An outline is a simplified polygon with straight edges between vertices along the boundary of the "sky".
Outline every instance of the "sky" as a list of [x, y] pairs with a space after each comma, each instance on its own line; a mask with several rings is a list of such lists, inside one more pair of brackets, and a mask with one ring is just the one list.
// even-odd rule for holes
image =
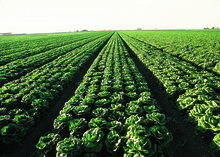
[[34, 33], [65, 32], [85, 29], [90, 30], [126, 30], [139, 28], [144, 29], [201, 29], [205, 27], [220, 27], [220, 0], [0, 0], [0, 33], [10, 32], [15, 33]]

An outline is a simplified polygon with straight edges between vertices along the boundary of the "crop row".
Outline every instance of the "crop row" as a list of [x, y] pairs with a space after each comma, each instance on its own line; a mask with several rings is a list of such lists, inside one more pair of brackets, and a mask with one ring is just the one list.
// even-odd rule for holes
[[195, 67], [189, 63], [155, 48], [155, 47], [146, 44], [144, 45], [137, 40], [128, 36], [123, 33], [119, 33], [125, 41], [132, 50], [138, 57], [140, 61], [146, 65], [145, 69], [151, 71], [152, 75], [156, 78], [159, 84], [166, 92], [168, 98], [174, 99], [177, 103], [177, 109], [185, 111], [188, 115], [188, 120], [194, 124], [197, 131], [202, 134], [213, 137], [213, 142], [211, 143], [211, 147], [218, 149], [220, 148], [220, 142], [219, 144], [220, 136], [220, 96], [220, 77], [210, 72], [203, 70], [199, 69]]
[[182, 59], [183, 60], [189, 61], [195, 65], [205, 69], [212, 70], [219, 73], [220, 75], [220, 53], [219, 55], [220, 49], [220, 44], [219, 32], [217, 31], [204, 32], [192, 31], [189, 33], [182, 31], [183, 32], [179, 31], [174, 32], [168, 31], [160, 32], [162, 31], [156, 32], [138, 32], [136, 31], [135, 33], [130, 31], [125, 33], [129, 35], [129, 36], [134, 37], [139, 40], [145, 42], [146, 42], [168, 53], [178, 57]]
[[28, 57], [23, 59], [19, 59], [11, 62], [5, 65], [1, 66], [0, 67], [1, 72], [0, 75], [1, 75], [0, 82], [0, 88], [3, 84], [21, 77], [22, 76], [31, 71], [52, 61], [62, 55], [64, 55], [71, 51], [88, 43], [103, 36], [103, 34], [100, 36], [96, 36], [76, 42], [63, 46], [44, 52], [39, 54]]
[[28, 50], [43, 46], [47, 46], [48, 44], [52, 44], [58, 42], [56, 41], [64, 42], [75, 39], [85, 37], [90, 35], [88, 34], [64, 34], [64, 33], [62, 34], [58, 33], [60, 34], [56, 34], [38, 35], [33, 35], [19, 36], [15, 36], [1, 37], [0, 57], [1, 56], [8, 55], [10, 54]]
[[[84, 36], [78, 36], [78, 38], [74, 38], [70, 36], [59, 38], [61, 39], [57, 38], [53, 39], [53, 37], [49, 38], [46, 40], [44, 39], [40, 45], [35, 43], [36, 42], [31, 42], [30, 45], [32, 45], [36, 44], [37, 45], [32, 47], [35, 47], [31, 49], [30, 46], [27, 50], [25, 47], [26, 50], [21, 50], [22, 48], [15, 49], [7, 51], [8, 52], [0, 51], [0, 57], [1, 55], [0, 62], [0, 66], [5, 65], [5, 64], [15, 60], [24, 58], [41, 53], [48, 51], [52, 49], [67, 45], [71, 44], [72, 43], [77, 42], [81, 40], [88, 39], [91, 37], [96, 37], [100, 36], [96, 33], [92, 34], [91, 34]], [[100, 34], [101, 35], [104, 33]]]
[[65, 54], [60, 56], [55, 60], [44, 65], [32, 71], [19, 79], [9, 82], [4, 84], [0, 90], [0, 123], [1, 131], [0, 138], [4, 143], [8, 143], [17, 142], [21, 141], [26, 132], [35, 124], [43, 114], [47, 113], [49, 106], [53, 104], [55, 100], [57, 100], [59, 96], [62, 92], [65, 87], [69, 84], [87, 61], [104, 46], [112, 34], [113, 33], [109, 33], [104, 36], [100, 38], [90, 42]]
[[66, 102], [58, 117], [54, 121], [54, 127], [56, 131], [40, 138], [37, 147], [41, 155], [50, 155], [56, 146], [56, 157], [67, 156], [93, 156], [110, 153], [119, 156], [145, 156], [161, 156], [167, 153], [167, 147], [172, 139], [172, 136], [164, 125], [166, 122], [165, 114], [161, 114], [143, 76], [141, 74], [130, 57], [122, 41], [119, 37], [116, 32], [108, 43], [100, 53], [84, 77], [82, 82], [77, 89], [74, 96], [70, 100]]

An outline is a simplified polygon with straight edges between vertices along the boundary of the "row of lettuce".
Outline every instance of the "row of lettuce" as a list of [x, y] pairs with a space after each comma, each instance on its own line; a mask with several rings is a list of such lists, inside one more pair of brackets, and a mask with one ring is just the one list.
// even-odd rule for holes
[[117, 33], [116, 32], [100, 53], [84, 77], [81, 83], [75, 92], [75, 94], [70, 100], [66, 102], [58, 117], [54, 121], [54, 128], [56, 131], [50, 133], [46, 136], [42, 136], [36, 146], [41, 156], [52, 156], [56, 153], [56, 157], [67, 156], [80, 156], [89, 157], [102, 156], [112, 154], [115, 156], [126, 156], [124, 157], [135, 156], [144, 157], [169, 155], [167, 148], [172, 138], [172, 136], [165, 126], [166, 120], [165, 115], [160, 112], [144, 78], [138, 70]]
[[36, 48], [44, 47], [47, 48], [47, 46], [55, 44], [55, 43], [58, 44], [64, 43], [75, 39], [85, 37], [89, 34], [93, 34], [91, 33], [84, 34], [82, 33], [59, 33], [55, 34], [48, 34], [42, 35], [38, 34], [34, 35], [16, 36], [4, 36], [0, 37], [1, 40], [0, 55], [1, 56], [9, 55], [15, 53], [21, 52], [26, 52], [32, 50], [36, 50]]
[[220, 74], [220, 32], [218, 31], [137, 31], [133, 32], [131, 31], [127, 31], [126, 34], [137, 39], [141, 41], [146, 42], [164, 51], [183, 60], [190, 62], [194, 65], [202, 69], [211, 70]]
[[120, 34], [123, 39], [137, 56], [147, 70], [155, 77], [158, 82], [160, 86], [165, 92], [168, 98], [175, 100], [177, 103], [177, 108], [182, 111], [188, 114], [188, 120], [194, 124], [196, 129], [197, 133], [208, 136], [214, 138], [210, 146], [215, 149], [220, 150], [220, 77], [214, 73], [201, 69], [197, 68], [190, 63], [179, 59], [171, 54], [165, 52], [158, 49], [153, 46], [146, 43], [147, 42], [142, 42], [132, 37], [128, 36], [126, 32], [121, 32]]
[[[37, 68], [42, 66], [52, 61], [62, 55], [64, 55], [71, 51], [88, 43], [94, 40], [106, 35], [108, 33], [102, 33], [98, 32], [100, 33], [95, 34], [97, 33], [88, 34], [88, 39], [83, 36], [81, 38], [77, 39], [71, 40], [72, 41], [65, 44], [67, 45], [56, 47], [58, 48], [53, 48], [50, 50], [41, 52], [41, 50], [39, 50], [39, 54], [32, 55], [28, 54], [26, 58], [24, 58], [18, 57], [21, 59], [16, 59], [7, 64], [0, 66], [0, 77], [1, 75], [0, 82], [0, 87], [5, 83], [12, 81], [21, 77]], [[21, 56], [26, 54], [22, 51], [21, 53], [23, 54], [17, 53], [19, 54], [12, 54], [12, 56]], [[56, 44], [59, 45], [61, 44]]]
[[[62, 47], [63, 46], [68, 45], [72, 43], [86, 39], [88, 39], [91, 37], [98, 37], [98, 33], [88, 33], [90, 34], [74, 35], [68, 35], [60, 37], [61, 36], [56, 37], [52, 37], [54, 36], [41, 40], [39, 41], [41, 42], [34, 43], [37, 41], [30, 41], [29, 45], [34, 47], [33, 48], [31, 47], [25, 46], [25, 50], [22, 49], [22, 47], [8, 50], [9, 51], [0, 51], [0, 57], [1, 55], [0, 62], [0, 66], [1, 66], [16, 60], [25, 58], [31, 56], [36, 55], [40, 53], [43, 53], [50, 50]], [[102, 35], [102, 33], [99, 34]]]
[[95, 40], [93, 40], [82, 46], [66, 53], [66, 54], [60, 56], [56, 59], [40, 67], [33, 70], [20, 78], [4, 84], [0, 89], [0, 139], [3, 143], [7, 144], [19, 142], [22, 140], [26, 133], [28, 131], [34, 126], [41, 116], [47, 113], [49, 108], [59, 97], [65, 87], [73, 80], [76, 75], [90, 59], [102, 49], [111, 36], [113, 32], [107, 32], [101, 37]]

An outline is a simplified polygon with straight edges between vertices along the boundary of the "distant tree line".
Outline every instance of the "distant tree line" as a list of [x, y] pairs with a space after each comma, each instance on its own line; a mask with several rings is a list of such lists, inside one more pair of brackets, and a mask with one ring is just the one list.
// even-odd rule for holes
[[202, 28], [205, 29], [219, 29], [219, 27], [215, 27], [217, 28], [213, 27], [211, 28], [207, 27]]

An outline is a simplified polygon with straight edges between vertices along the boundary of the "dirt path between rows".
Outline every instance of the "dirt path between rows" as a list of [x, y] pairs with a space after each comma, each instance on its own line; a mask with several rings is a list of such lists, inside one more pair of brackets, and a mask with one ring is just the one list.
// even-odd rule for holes
[[168, 120], [168, 121], [165, 126], [167, 127], [169, 131], [173, 134], [173, 140], [170, 144], [169, 147], [169, 151], [173, 153], [174, 157], [217, 157], [217, 155], [210, 149], [209, 144], [208, 142], [204, 140], [201, 136], [195, 134], [195, 130], [193, 126], [185, 120], [185, 118], [175, 106], [175, 102], [167, 99], [165, 93], [159, 88], [159, 84], [157, 83], [155, 78], [153, 77], [151, 72], [147, 69], [146, 69], [142, 67], [146, 67], [139, 59], [135, 53], [130, 49], [123, 39], [122, 39], [128, 50], [132, 58], [139, 70], [145, 78], [151, 91], [158, 103], [158, 107], [161, 109], [161, 113], [165, 114]]

